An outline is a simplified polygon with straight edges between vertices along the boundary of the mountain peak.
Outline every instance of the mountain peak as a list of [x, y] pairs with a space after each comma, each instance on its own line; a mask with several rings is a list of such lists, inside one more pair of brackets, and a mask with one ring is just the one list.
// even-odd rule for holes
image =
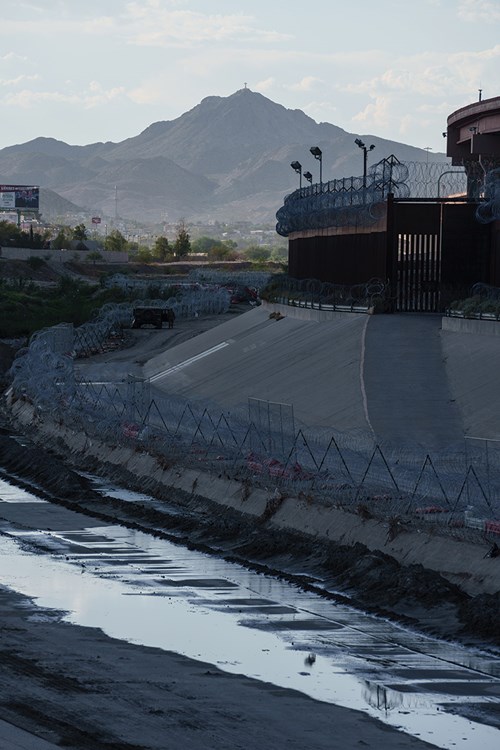
[[[290, 168], [291, 161], [297, 159], [317, 177], [318, 166], [310, 152], [310, 146], [318, 145], [323, 153], [323, 180], [360, 173], [359, 151], [355, 145], [355, 136], [330, 123], [319, 123], [299, 109], [290, 109], [249, 88], [246, 83], [228, 96], [209, 96], [174, 120], [155, 122], [139, 134], [118, 143], [99, 143], [73, 147], [53, 138], [37, 138], [27, 143], [0, 150], [0, 171], [5, 182], [24, 184], [39, 184], [43, 188], [51, 188], [73, 202], [90, 206], [89, 211], [113, 215], [117, 208], [114, 202], [118, 185], [120, 200], [118, 210], [121, 216], [145, 222], [157, 221], [167, 213], [171, 217], [233, 219], [263, 219], [271, 221], [285, 194], [296, 187], [296, 175]], [[393, 153], [402, 160], [418, 159], [423, 151], [378, 138], [376, 156], [380, 159]]]

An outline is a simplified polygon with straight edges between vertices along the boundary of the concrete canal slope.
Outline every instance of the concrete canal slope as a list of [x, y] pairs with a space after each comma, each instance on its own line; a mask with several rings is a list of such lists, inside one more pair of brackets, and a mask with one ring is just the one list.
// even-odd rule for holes
[[444, 366], [453, 396], [462, 416], [464, 434], [471, 438], [494, 440], [500, 440], [500, 322], [485, 320], [471, 320], [448, 318], [443, 318], [441, 338]]
[[[192, 338], [148, 355], [142, 348], [143, 373], [159, 390], [193, 399], [213, 400], [230, 410], [250, 397], [292, 404], [297, 422], [311, 427], [351, 432], [362, 431], [384, 444], [413, 439], [416, 446], [444, 449], [464, 438], [468, 414], [477, 415], [474, 428], [494, 438], [496, 420], [491, 417], [500, 402], [494, 378], [487, 371], [478, 382], [477, 373], [497, 351], [500, 358], [500, 338], [475, 332], [440, 330], [441, 319], [431, 316], [379, 316], [317, 313], [309, 310], [265, 305], [229, 319]], [[299, 497], [287, 497], [274, 508], [272, 478], [268, 490], [248, 488], [247, 484], [176, 466], [167, 468], [150, 455], [133, 447], [111, 445], [47, 422], [34, 424], [34, 411], [28, 403], [17, 401], [10, 410], [17, 428], [32, 434], [39, 443], [61, 452], [61, 438], [66, 447], [64, 453], [74, 464], [121, 478], [128, 486], [162, 496], [169, 488], [185, 493], [186, 503], [207, 501], [209, 505], [200, 518], [214, 518], [214, 507], [237, 512], [261, 526], [265, 517], [274, 528], [305, 534], [308, 538], [353, 547], [358, 541], [368, 549], [386, 554], [404, 566], [422, 564], [472, 596], [500, 592], [500, 557], [488, 558], [492, 540], [478, 537], [476, 543], [440, 536], [434, 524], [421, 522], [421, 528], [398, 528], [398, 534], [390, 533], [389, 522], [366, 518]], [[124, 352], [99, 355], [110, 363]], [[85, 360], [77, 365], [84, 374]], [[128, 354], [134, 361], [134, 348]]]
[[[37, 443], [42, 450], [51, 450], [71, 465], [109, 477], [126, 487], [152, 495], [151, 507], [142, 504], [138, 509], [140, 522], [152, 522], [157, 529], [160, 522], [155, 514], [169, 511], [164, 501], [177, 503], [176, 518], [191, 518], [193, 533], [217, 537], [220, 530], [225, 535], [232, 526], [237, 536], [244, 527], [258, 547], [266, 531], [303, 536], [306, 546], [311, 542], [311, 550], [321, 554], [322, 545], [339, 544], [345, 550], [362, 544], [366, 551], [386, 555], [404, 568], [415, 566], [412, 574], [396, 574], [403, 598], [418, 596], [419, 579], [432, 600], [432, 589], [422, 575], [424, 568], [442, 577], [471, 597], [500, 592], [500, 557], [487, 557], [492, 543], [485, 539], [474, 542], [438, 535], [433, 524], [412, 528], [400, 524], [395, 534], [389, 521], [378, 520], [316, 502], [314, 498], [287, 496], [277, 502], [273, 488], [248, 488], [247, 483], [175, 465], [169, 468], [154, 456], [130, 446], [120, 446], [89, 438], [83, 433], [54, 423], [38, 421], [32, 405], [16, 400], [11, 409], [13, 424]], [[41, 475], [32, 454], [22, 453], [11, 463], [6, 463], [5, 449], [1, 460], [7, 468], [23, 475], [33, 465], [33, 480]], [[377, 564], [368, 554], [369, 577], [363, 561], [361, 571], [361, 585], [369, 588], [375, 581], [378, 585], [387, 573], [379, 558]], [[78, 509], [84, 508], [93, 515], [102, 511], [93, 497], [88, 501], [78, 500]], [[116, 517], [131, 512], [132, 504], [126, 502], [122, 509], [112, 504], [104, 512]], [[69, 481], [57, 470], [54, 488], [57, 493], [66, 493]], [[397, 599], [397, 591], [388, 586], [387, 591], [378, 590], [379, 605], [388, 593]], [[445, 632], [454, 626], [448, 613], [448, 621], [442, 624]], [[296, 553], [298, 561], [305, 551], [301, 541]], [[428, 600], [426, 606], [439, 606], [443, 602]], [[397, 610], [402, 613], [404, 607], [398, 605]], [[278, 548], [284, 546], [281, 536]], [[233, 518], [233, 511], [240, 515]]]
[[297, 423], [305, 426], [330, 427], [340, 430], [367, 429], [360, 377], [360, 366], [364, 331], [369, 318], [365, 315], [330, 314], [329, 319], [319, 320], [315, 312], [280, 307], [275, 309], [285, 316], [279, 319], [269, 317], [275, 308], [262, 305], [178, 346], [158, 354], [143, 367], [144, 374], [160, 390], [189, 398], [213, 401], [229, 409], [246, 404], [249, 397], [292, 405]]
[[500, 388], [497, 384], [500, 370], [500, 337], [492, 334], [500, 324], [487, 321], [459, 321], [451, 322], [436, 315], [417, 314], [373, 315], [320, 312], [284, 306], [264, 304], [176, 346], [157, 352], [143, 367], [143, 374], [157, 388], [167, 393], [215, 402], [229, 409], [245, 405], [249, 397], [292, 405], [297, 426], [330, 428], [344, 432], [362, 431], [381, 444], [414, 444], [430, 452], [453, 447], [463, 448], [465, 435], [500, 439]]
[[395, 444], [418, 443], [430, 452], [463, 442], [463, 429], [461, 416], [455, 400], [445, 367], [441, 339], [441, 316], [429, 315], [396, 314], [371, 316], [366, 335], [363, 375], [370, 423], [378, 442]]

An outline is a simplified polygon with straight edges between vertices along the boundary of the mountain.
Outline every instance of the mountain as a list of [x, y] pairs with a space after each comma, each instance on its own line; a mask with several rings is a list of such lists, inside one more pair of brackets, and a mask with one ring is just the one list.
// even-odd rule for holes
[[[297, 187], [297, 176], [290, 167], [291, 160], [297, 160], [319, 180], [318, 163], [309, 152], [310, 146], [319, 146], [323, 153], [323, 180], [362, 174], [364, 156], [353, 142], [357, 136], [376, 149], [369, 154], [369, 165], [393, 153], [401, 161], [426, 161], [428, 155], [425, 150], [369, 135], [351, 134], [332, 124], [316, 122], [300, 110], [290, 110], [245, 87], [228, 97], [209, 96], [192, 109], [174, 120], [154, 123], [138, 135], [118, 143], [109, 142], [72, 146], [52, 138], [40, 138], [0, 150], [0, 181], [4, 183], [40, 184], [44, 214], [48, 219], [52, 213], [49, 195], [44, 202], [44, 191], [49, 189], [79, 207], [83, 213], [134, 220], [147, 224], [157, 224], [164, 220], [176, 221], [182, 216], [188, 221], [200, 220], [272, 222], [285, 195]], [[445, 154], [433, 154], [433, 161], [446, 161]]]

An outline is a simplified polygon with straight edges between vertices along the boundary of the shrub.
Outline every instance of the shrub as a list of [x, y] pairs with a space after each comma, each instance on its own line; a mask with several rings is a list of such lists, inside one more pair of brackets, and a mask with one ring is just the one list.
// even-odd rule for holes
[[45, 266], [46, 262], [45, 261], [42, 257], [36, 256], [30, 256], [26, 261], [30, 268], [34, 270], [38, 270], [44, 266]]

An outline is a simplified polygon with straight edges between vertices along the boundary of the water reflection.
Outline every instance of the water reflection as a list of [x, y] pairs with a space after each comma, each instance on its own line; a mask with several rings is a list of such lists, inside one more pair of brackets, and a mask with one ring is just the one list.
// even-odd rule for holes
[[[245, 675], [304, 692], [314, 698], [361, 710], [442, 748], [481, 746], [481, 750], [498, 750], [500, 734], [497, 730], [442, 711], [443, 704], [458, 710], [475, 702], [499, 707], [498, 661], [488, 656], [426, 638], [384, 621], [302, 591], [297, 587], [136, 531], [113, 526], [63, 530], [58, 532], [7, 529], [13, 538], [1, 540], [0, 582], [37, 600], [41, 606], [64, 610], [70, 622], [100, 628], [113, 637], [172, 651], [219, 666], [226, 671]], [[20, 543], [29, 543], [48, 552], [44, 557], [20, 549]], [[461, 663], [472, 665], [474, 671], [462, 668]]]

